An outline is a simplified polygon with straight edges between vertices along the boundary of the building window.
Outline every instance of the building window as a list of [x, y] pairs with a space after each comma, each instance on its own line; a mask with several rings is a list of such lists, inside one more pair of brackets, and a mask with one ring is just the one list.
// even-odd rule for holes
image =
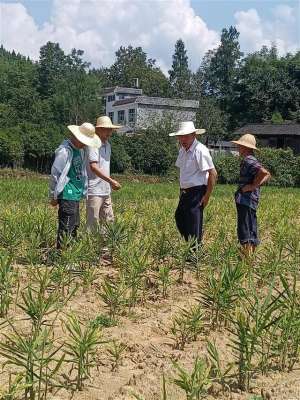
[[114, 112], [109, 112], [109, 118], [110, 118], [113, 123], [114, 121]]
[[129, 109], [129, 112], [128, 117], [129, 123], [135, 123], [135, 109]]
[[119, 112], [118, 110], [118, 123], [124, 123], [125, 119], [125, 112], [124, 110], [120, 110]]
[[107, 99], [108, 103], [109, 102], [115, 101], [115, 95], [109, 95]]

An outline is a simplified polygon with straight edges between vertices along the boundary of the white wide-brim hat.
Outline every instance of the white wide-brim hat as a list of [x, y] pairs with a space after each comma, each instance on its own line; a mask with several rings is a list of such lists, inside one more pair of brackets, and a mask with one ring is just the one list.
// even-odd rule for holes
[[194, 123], [191, 121], [185, 121], [179, 123], [179, 127], [178, 131], [170, 133], [169, 136], [178, 136], [187, 135], [193, 133], [198, 134], [202, 134], [206, 132], [206, 130], [204, 129], [199, 129], [195, 128]]
[[249, 148], [253, 149], [258, 150], [256, 146], [256, 140], [254, 135], [250, 134], [244, 134], [239, 139], [235, 141], [231, 141], [232, 143]]
[[95, 132], [95, 127], [90, 123], [86, 122], [79, 126], [75, 125], [69, 125], [68, 128], [75, 137], [83, 144], [92, 147], [99, 148], [101, 145], [101, 140]]
[[114, 129], [118, 129], [122, 127], [122, 125], [114, 125], [111, 120], [108, 116], [100, 116], [102, 117], [98, 117], [96, 123], [96, 127], [107, 128]]

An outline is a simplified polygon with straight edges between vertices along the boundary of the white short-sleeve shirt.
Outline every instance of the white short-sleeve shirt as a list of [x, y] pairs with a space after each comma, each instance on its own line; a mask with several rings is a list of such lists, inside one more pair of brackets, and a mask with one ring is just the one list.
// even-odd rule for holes
[[207, 147], [195, 139], [193, 143], [190, 148], [186, 151], [183, 147], [180, 148], [177, 160], [175, 165], [180, 169], [180, 187], [184, 189], [189, 188], [194, 186], [207, 185], [208, 177], [208, 170], [213, 169], [214, 165], [211, 156]]
[[109, 142], [104, 143], [99, 149], [90, 147], [87, 148], [87, 160], [88, 188], [88, 195], [93, 196], [109, 196], [111, 193], [111, 188], [110, 184], [99, 177], [92, 171], [90, 167], [90, 163], [94, 162], [98, 163], [100, 169], [108, 176], [110, 176], [110, 166], [111, 150], [111, 146]]

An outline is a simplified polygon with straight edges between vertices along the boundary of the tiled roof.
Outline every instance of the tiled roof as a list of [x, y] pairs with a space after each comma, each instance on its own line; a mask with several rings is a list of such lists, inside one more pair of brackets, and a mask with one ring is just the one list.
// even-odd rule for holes
[[142, 96], [137, 96], [115, 101], [112, 106], [118, 106], [127, 104], [134, 103], [145, 105], [158, 106], [167, 106], [177, 108], [193, 108], [197, 109], [199, 105], [199, 102], [194, 100], [188, 100], [176, 99], [156, 97]]
[[111, 93], [117, 93], [115, 94], [122, 93], [131, 94], [142, 95], [142, 89], [136, 88], [131, 88], [115, 86], [116, 87], [104, 88], [103, 91], [103, 95]]
[[248, 124], [236, 130], [234, 134], [240, 134], [251, 133], [257, 136], [265, 136], [263, 135], [274, 136], [286, 135], [295, 136], [300, 136], [300, 123], [284, 123], [280, 124], [266, 123]]
[[169, 98], [153, 97], [145, 96], [141, 96], [137, 98], [136, 103], [141, 104], [147, 105], [168, 106], [176, 108], [182, 107], [185, 108], [198, 108], [199, 104], [199, 102], [194, 100], [174, 99]]
[[137, 97], [131, 97], [127, 98], [115, 101], [113, 104], [113, 106], [117, 106], [126, 104], [133, 103], [136, 101]]

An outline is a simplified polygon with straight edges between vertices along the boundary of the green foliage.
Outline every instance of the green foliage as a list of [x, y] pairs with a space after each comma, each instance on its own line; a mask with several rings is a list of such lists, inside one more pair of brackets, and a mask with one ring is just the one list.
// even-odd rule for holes
[[111, 171], [114, 173], [123, 173], [131, 168], [131, 158], [128, 153], [126, 149], [126, 142], [125, 144], [126, 138], [124, 141], [124, 137], [118, 135], [118, 134], [114, 133], [110, 141], [112, 147], [111, 164]]
[[242, 55], [238, 39], [239, 33], [236, 28], [231, 26], [229, 29], [223, 29], [221, 35], [221, 42], [218, 48], [208, 51], [205, 56], [201, 68], [204, 74], [204, 81], [205, 92], [216, 97], [223, 111], [230, 112], [232, 108], [232, 102], [235, 90], [235, 86], [238, 81], [239, 67], [240, 60]]
[[218, 173], [218, 183], [237, 183], [239, 178], [240, 170], [240, 161], [241, 161], [238, 157], [231, 154], [217, 153], [214, 157], [214, 164], [216, 169]]
[[[293, 154], [291, 149], [283, 150], [285, 149], [261, 148], [259, 152], [256, 153], [256, 156], [263, 166], [270, 171], [271, 177], [270, 184], [276, 186], [282, 186], [286, 187], [291, 186], [299, 186], [300, 182], [300, 157]], [[231, 154], [217, 153], [214, 157], [214, 161], [218, 174], [218, 183], [236, 183], [238, 182], [240, 163], [240, 158]]]
[[270, 182], [270, 184], [277, 186], [285, 186], [283, 187], [299, 185], [299, 173], [300, 157], [294, 155], [291, 149], [283, 150], [285, 149], [273, 149], [265, 148], [260, 150], [257, 154], [257, 158], [261, 161], [264, 167], [269, 170], [272, 176]]
[[76, 390], [82, 390], [84, 384], [84, 380], [90, 376], [90, 368], [95, 365], [95, 357], [98, 345], [105, 342], [101, 339], [101, 335], [98, 326], [94, 326], [90, 324], [84, 325], [75, 314], [70, 314], [67, 321], [65, 323], [65, 327], [69, 335], [69, 337], [65, 345], [64, 349], [66, 356], [65, 361], [71, 364], [75, 369], [77, 373], [76, 376]]
[[277, 111], [273, 113], [271, 118], [271, 122], [275, 124], [279, 124], [284, 122], [284, 121], [281, 114]]
[[175, 129], [171, 116], [168, 117], [158, 120], [154, 120], [152, 126], [144, 132], [136, 136], [129, 138], [125, 141], [127, 152], [131, 158], [131, 163], [133, 168], [138, 171], [141, 171], [147, 174], [154, 174], [161, 175], [166, 174], [173, 164], [177, 154], [176, 141], [167, 135]]
[[3, 366], [8, 365], [16, 367], [20, 372], [15, 382], [19, 384], [19, 389], [24, 391], [24, 397], [26, 400], [47, 399], [51, 387], [55, 387], [58, 383], [57, 374], [64, 360], [64, 355], [59, 357], [58, 354], [63, 345], [57, 345], [53, 337], [53, 328], [44, 328], [30, 334], [17, 330], [13, 324], [9, 322], [11, 330], [10, 334], [4, 334], [0, 344], [0, 354], [5, 360]]
[[210, 366], [206, 362], [206, 361], [197, 357], [194, 364], [193, 369], [190, 373], [177, 363], [172, 363], [178, 372], [178, 376], [172, 381], [185, 392], [186, 396], [186, 400], [199, 400], [206, 397], [207, 391], [210, 387], [212, 383], [210, 376]]
[[126, 350], [127, 349], [127, 345], [124, 343], [113, 340], [111, 345], [108, 347], [107, 351], [112, 361], [112, 371], [116, 371], [120, 365], [122, 360], [123, 354]]
[[156, 61], [153, 59], [148, 59], [146, 54], [141, 47], [134, 48], [131, 46], [125, 47], [121, 46], [116, 53], [116, 60], [112, 66], [107, 70], [108, 80], [107, 85], [110, 86], [117, 85], [127, 87], [132, 87], [135, 78], [139, 78], [139, 87], [143, 89], [143, 91], [146, 95], [153, 96], [168, 97], [169, 89], [169, 84], [167, 79], [159, 67], [156, 66]]
[[216, 142], [227, 137], [227, 130], [228, 116], [220, 108], [214, 98], [210, 97], [201, 97], [200, 100], [199, 109], [197, 113], [197, 126], [206, 129], [205, 137], [210, 141]]
[[200, 283], [200, 296], [199, 301], [202, 307], [210, 314], [211, 322], [213, 327], [219, 327], [222, 321], [227, 320], [229, 316], [244, 295], [244, 291], [242, 287], [242, 281], [244, 277], [244, 272], [242, 264], [236, 264], [234, 267], [229, 264], [225, 264], [221, 271], [217, 274], [210, 272], [205, 280]]
[[198, 305], [188, 308], [190, 309], [182, 309], [173, 319], [173, 324], [171, 330], [175, 340], [175, 347], [183, 351], [186, 344], [196, 340], [203, 328], [202, 324], [202, 320], [204, 316], [202, 309]]
[[7, 129], [0, 131], [0, 158], [2, 166], [11, 167], [20, 167], [23, 165], [24, 157], [24, 149], [21, 137], [20, 131], [19, 129], [7, 128]]
[[6, 254], [0, 254], [0, 318], [6, 317], [11, 303], [13, 299], [13, 289], [16, 283], [17, 278], [17, 274], [14, 270], [12, 264], [12, 258]]
[[173, 97], [178, 98], [189, 98], [191, 94], [191, 72], [188, 65], [188, 58], [184, 43], [181, 38], [175, 43], [175, 51], [173, 57], [172, 68], [169, 72], [170, 79], [170, 83]]

